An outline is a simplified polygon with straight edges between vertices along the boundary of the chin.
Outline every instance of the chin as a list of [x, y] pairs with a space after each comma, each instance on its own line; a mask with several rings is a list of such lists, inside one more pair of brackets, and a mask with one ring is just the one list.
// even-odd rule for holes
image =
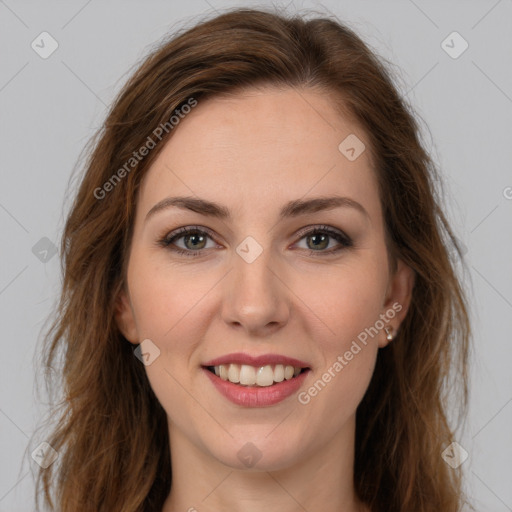
[[304, 451], [299, 437], [295, 443], [290, 437], [289, 432], [281, 437], [274, 436], [270, 438], [269, 433], [272, 429], [266, 428], [260, 433], [246, 434], [232, 438], [226, 434], [223, 444], [210, 445], [211, 456], [226, 466], [236, 470], [261, 471], [276, 471], [288, 468], [293, 465]]

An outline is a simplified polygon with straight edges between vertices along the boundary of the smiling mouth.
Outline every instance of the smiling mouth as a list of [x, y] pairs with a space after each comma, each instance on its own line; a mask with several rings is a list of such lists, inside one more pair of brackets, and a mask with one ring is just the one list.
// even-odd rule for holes
[[284, 381], [291, 380], [310, 369], [306, 367], [304, 368], [279, 364], [256, 367], [248, 365], [230, 363], [232, 364], [224, 364], [216, 366], [205, 366], [204, 368], [223, 380], [246, 387], [269, 387]]

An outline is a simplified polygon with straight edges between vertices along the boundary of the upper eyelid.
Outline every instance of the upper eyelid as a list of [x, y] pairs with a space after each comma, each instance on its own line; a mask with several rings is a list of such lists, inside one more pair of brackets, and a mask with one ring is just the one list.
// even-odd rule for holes
[[309, 225], [299, 230], [295, 233], [295, 236], [299, 236], [303, 237], [313, 231], [317, 231], [326, 232], [333, 234], [337, 234], [344, 237], [348, 239], [350, 238], [343, 230], [330, 226], [319, 224], [312, 224], [314, 225]]
[[211, 238], [215, 240], [215, 236], [213, 233], [213, 231], [206, 227], [198, 226], [190, 225], [192, 226], [186, 226], [178, 228], [163, 236], [165, 240], [178, 239], [189, 234], [189, 232], [203, 232]]

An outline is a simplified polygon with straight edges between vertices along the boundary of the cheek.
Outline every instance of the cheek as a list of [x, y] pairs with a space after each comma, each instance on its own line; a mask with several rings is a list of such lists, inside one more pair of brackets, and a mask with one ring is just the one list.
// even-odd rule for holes
[[206, 319], [204, 308], [205, 296], [216, 282], [214, 278], [206, 274], [202, 277], [195, 276], [181, 269], [161, 267], [134, 257], [130, 285], [130, 291], [140, 339], [150, 338], [160, 350], [159, 356], [149, 365], [145, 367], [149, 382], [159, 402], [175, 424], [186, 430], [190, 423], [183, 411], [190, 411], [197, 407], [197, 402], [191, 397], [200, 395], [191, 388], [190, 381], [199, 370], [198, 362], [193, 356], [196, 348], [203, 338]]
[[[197, 312], [201, 310], [201, 303], [218, 279], [215, 273], [205, 272], [201, 275], [186, 267], [168, 266], [153, 262], [150, 258], [144, 258], [135, 256], [132, 261], [133, 269], [128, 277], [130, 284], [131, 298], [135, 313], [139, 334], [144, 337], [157, 340], [165, 346], [177, 343], [176, 339], [181, 340], [176, 349], [187, 345], [187, 340], [194, 340], [193, 329], [200, 326]], [[188, 336], [183, 336], [184, 331], [188, 332]]]
[[309, 277], [303, 277], [299, 284], [301, 296], [307, 297], [307, 304], [311, 309], [326, 325], [324, 340], [324, 348], [331, 350], [339, 350], [366, 329], [374, 325], [381, 312], [387, 283], [387, 275], [383, 263], [376, 263], [340, 268], [325, 275], [317, 275]]
[[374, 370], [378, 349], [377, 339], [383, 334], [374, 330], [381, 311], [384, 283], [380, 273], [375, 266], [374, 272], [368, 268], [363, 272], [352, 271], [349, 276], [340, 274], [337, 280], [333, 277], [326, 284], [325, 300], [314, 305], [328, 324], [329, 329], [322, 329], [323, 335], [314, 337], [315, 350], [320, 351], [322, 360], [320, 365], [312, 375], [304, 390], [297, 397], [308, 432], [312, 437], [315, 432], [322, 431], [324, 436], [333, 437], [355, 413], [368, 387]]
[[[335, 412], [328, 421], [337, 424], [348, 414], [353, 413], [365, 393], [374, 369], [378, 348], [378, 339], [383, 335], [379, 321], [387, 282], [385, 263], [374, 261], [369, 264], [339, 270], [319, 280], [317, 275], [315, 280], [317, 293], [309, 295], [308, 305], [322, 320], [326, 327], [320, 330], [323, 334], [311, 337], [315, 344], [315, 350], [321, 353], [321, 364], [314, 376], [314, 381], [299, 402], [305, 405], [310, 402], [315, 402], [315, 416], [319, 410], [333, 408]], [[311, 284], [305, 280], [304, 291]]]

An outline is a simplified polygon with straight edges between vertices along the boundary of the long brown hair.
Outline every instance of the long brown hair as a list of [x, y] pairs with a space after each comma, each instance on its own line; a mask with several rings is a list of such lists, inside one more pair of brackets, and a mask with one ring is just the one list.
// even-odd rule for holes
[[[470, 332], [466, 302], [449, 246], [458, 244], [440, 207], [437, 171], [421, 142], [419, 125], [410, 106], [401, 97], [383, 60], [375, 55], [350, 28], [329, 17], [309, 19], [305, 16], [289, 17], [259, 10], [237, 9], [205, 21], [163, 43], [144, 60], [115, 100], [104, 124], [90, 145], [84, 172], [64, 230], [61, 245], [63, 275], [62, 292], [55, 318], [45, 337], [43, 351], [47, 382], [62, 377], [62, 395], [51, 411], [56, 422], [47, 441], [59, 454], [59, 460], [37, 474], [36, 503], [42, 482], [45, 504], [58, 511], [160, 511], [172, 485], [166, 414], [149, 385], [145, 370], [113, 320], [117, 295], [125, 284], [125, 271], [139, 183], [173, 131], [168, 120], [192, 100], [199, 102], [214, 95], [259, 85], [320, 88], [339, 98], [339, 107], [352, 115], [366, 132], [375, 161], [390, 253], [401, 259], [416, 272], [412, 303], [395, 340], [379, 352], [373, 378], [357, 412], [354, 481], [356, 492], [372, 511], [415, 512], [456, 512], [464, 502], [460, 469], [449, 468], [440, 453], [455, 439], [447, 418], [447, 401], [457, 390], [463, 413], [467, 404], [467, 367]], [[133, 153], [148, 143], [148, 136], [157, 144], [142, 158], [132, 161]], [[155, 130], [160, 126], [168, 127], [161, 134], [155, 142]], [[58, 359], [62, 367], [52, 368]]]

